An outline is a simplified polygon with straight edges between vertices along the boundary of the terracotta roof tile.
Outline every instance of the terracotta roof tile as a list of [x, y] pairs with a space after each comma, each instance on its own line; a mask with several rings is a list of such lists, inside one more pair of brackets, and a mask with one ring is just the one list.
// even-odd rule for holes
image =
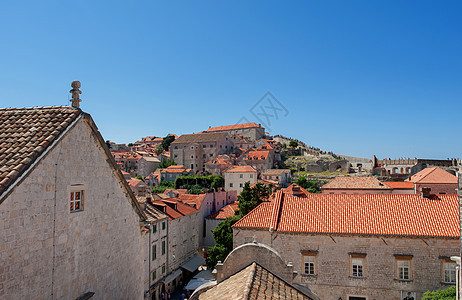
[[226, 173], [256, 173], [257, 171], [257, 170], [250, 166], [246, 165], [247, 166], [233, 166], [229, 169], [224, 172]]
[[238, 201], [235, 201], [223, 207], [218, 211], [206, 217], [208, 219], [217, 219], [219, 220], [223, 219], [223, 220], [227, 218], [235, 215], [235, 211], [238, 210]]
[[442, 169], [438, 167], [433, 167], [431, 168], [426, 168], [412, 176], [408, 179], [406, 181], [423, 184], [426, 183], [432, 183], [455, 184], [459, 183], [457, 177]]
[[248, 128], [251, 128], [262, 127], [257, 124], [252, 122], [253, 123], [246, 123], [231, 125], [222, 126], [214, 127], [208, 129], [207, 132], [221, 131], [232, 130]]
[[215, 132], [217, 133], [211, 132], [213, 133], [206, 133], [188, 134], [182, 135], [174, 141], [172, 143], [173, 145], [177, 144], [188, 143], [196, 143], [215, 142], [229, 135], [225, 132]]
[[167, 198], [169, 199], [157, 200], [153, 200], [152, 203], [154, 207], [162, 212], [168, 216], [169, 220], [175, 219], [189, 214], [197, 212], [198, 210], [188, 205], [181, 202], [174, 198]]
[[291, 196], [279, 190], [274, 201], [262, 203], [233, 226], [239, 228], [261, 228], [268, 229], [272, 226], [274, 231], [285, 232], [297, 232], [327, 234], [389, 235], [400, 236], [443, 237], [459, 238], [459, 228], [458, 199], [457, 195], [439, 195], [431, 199], [423, 198], [419, 195], [409, 194], [310, 194], [305, 198]]
[[0, 109], [0, 195], [19, 177], [22, 172], [26, 170], [65, 129], [81, 114], [80, 110], [72, 107], [65, 106], [61, 107], [12, 108]]
[[267, 151], [252, 151], [248, 152], [246, 160], [265, 160], [268, 158], [269, 152], [269, 151], [265, 150]]
[[382, 182], [385, 184], [390, 187], [394, 189], [414, 189], [414, 183], [410, 182], [395, 182], [389, 181], [391, 182]]
[[390, 188], [389, 186], [385, 185], [376, 178], [371, 176], [367, 177], [361, 177], [351, 176], [353, 177], [345, 176], [340, 176], [332, 180], [328, 183], [321, 187], [321, 189], [378, 189], [389, 190]]

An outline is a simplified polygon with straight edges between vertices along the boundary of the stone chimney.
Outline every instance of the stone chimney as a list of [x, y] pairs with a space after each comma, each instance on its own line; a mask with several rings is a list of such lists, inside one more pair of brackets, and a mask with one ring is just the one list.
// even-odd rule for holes
[[79, 103], [83, 100], [80, 99], [80, 94], [82, 94], [82, 92], [80, 90], [81, 85], [80, 81], [74, 80], [73, 82], [72, 80], [71, 87], [74, 89], [70, 90], [70, 92], [72, 95], [72, 99], [69, 101], [72, 102], [72, 107], [77, 108], [81, 107]]

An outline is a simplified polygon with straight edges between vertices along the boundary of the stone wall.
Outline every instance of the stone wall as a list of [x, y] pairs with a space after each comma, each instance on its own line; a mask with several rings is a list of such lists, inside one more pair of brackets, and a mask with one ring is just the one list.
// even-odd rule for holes
[[[353, 295], [365, 297], [369, 300], [390, 299], [399, 299], [401, 291], [417, 292], [418, 300], [426, 290], [445, 288], [451, 285], [442, 283], [442, 265], [444, 258], [460, 254], [459, 239], [379, 237], [371, 237], [274, 233], [264, 230], [238, 230], [234, 229], [234, 247], [256, 240], [273, 248], [280, 253], [287, 263], [292, 262], [298, 274], [294, 282], [308, 287], [322, 299], [346, 299]], [[395, 255], [405, 255], [412, 255], [411, 264], [411, 280], [397, 280]], [[364, 278], [356, 278], [351, 276], [350, 253], [365, 253]], [[316, 258], [316, 275], [304, 275], [302, 251], [317, 251]]]
[[[141, 299], [148, 288], [145, 284], [146, 269], [144, 263], [147, 247], [147, 243], [141, 235], [138, 216], [107, 161], [103, 151], [85, 120], [81, 119], [39, 163], [36, 167], [13, 191], [0, 206], [0, 299], [74, 299], [88, 292], [95, 292], [94, 299]], [[71, 213], [69, 199], [72, 189], [84, 190], [83, 211]]]

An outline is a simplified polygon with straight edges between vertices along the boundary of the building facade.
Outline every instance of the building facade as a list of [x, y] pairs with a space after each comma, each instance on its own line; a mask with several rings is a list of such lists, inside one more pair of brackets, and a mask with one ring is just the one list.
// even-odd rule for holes
[[265, 128], [260, 125], [262, 124], [250, 123], [242, 123], [244, 124], [226, 125], [227, 126], [212, 127], [207, 130], [207, 132], [226, 132], [230, 134], [230, 135], [234, 134], [243, 136], [248, 138], [252, 141], [255, 141], [264, 137], [265, 133]]
[[250, 182], [250, 184], [257, 182], [258, 172], [257, 170], [250, 166], [234, 166], [227, 170], [223, 173], [225, 180], [225, 191], [237, 191], [238, 195], [241, 192], [246, 182]]

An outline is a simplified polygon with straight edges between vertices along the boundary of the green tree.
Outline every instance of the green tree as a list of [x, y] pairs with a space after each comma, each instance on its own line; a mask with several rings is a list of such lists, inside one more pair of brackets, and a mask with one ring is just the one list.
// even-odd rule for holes
[[134, 144], [133, 143], [129, 143], [128, 146], [128, 147], [132, 147]]
[[205, 189], [202, 186], [198, 185], [193, 185], [188, 188], [188, 192], [191, 194], [193, 194], [197, 195], [203, 193]]
[[168, 167], [172, 165], [176, 165], [175, 161], [172, 159], [168, 159], [166, 160], [162, 160], [158, 167], [159, 169], [163, 169]]
[[164, 137], [162, 143], [160, 144], [163, 149], [163, 150], [168, 151], [170, 144], [175, 140], [175, 136], [173, 135], [166, 135], [168, 136]]
[[238, 197], [239, 203], [238, 202], [239, 214], [240, 216], [244, 216], [259, 205], [266, 199], [270, 196], [272, 191], [271, 188], [259, 182], [252, 188], [250, 186], [250, 182], [246, 182], [241, 193]]
[[206, 260], [207, 264], [210, 268], [214, 267], [218, 261], [224, 261], [228, 254], [232, 251], [233, 247], [233, 236], [232, 227], [240, 218], [240, 216], [232, 216], [219, 223], [217, 227], [212, 231], [215, 242], [215, 246], [211, 247], [208, 251]]
[[162, 154], [164, 151], [164, 147], [163, 149], [162, 145], [158, 144], [160, 145], [155, 146], [154, 151], [155, 154], [158, 155]]
[[289, 144], [290, 147], [295, 148], [299, 145], [298, 144], [296, 141], [291, 140]]
[[287, 144], [285, 143], [283, 143], [282, 146], [283, 149], [287, 149]]
[[313, 181], [307, 180], [307, 178], [302, 176], [298, 178], [294, 183], [298, 184], [298, 185], [306, 190], [311, 193], [321, 193], [321, 190], [319, 186], [317, 181]]
[[138, 179], [143, 181], [144, 183], [145, 181], [145, 180], [142, 176], [142, 175], [139, 174], [135, 177]]
[[455, 285], [450, 287], [442, 290], [430, 291], [425, 292], [422, 298], [422, 300], [452, 300], [456, 299], [456, 289]]

